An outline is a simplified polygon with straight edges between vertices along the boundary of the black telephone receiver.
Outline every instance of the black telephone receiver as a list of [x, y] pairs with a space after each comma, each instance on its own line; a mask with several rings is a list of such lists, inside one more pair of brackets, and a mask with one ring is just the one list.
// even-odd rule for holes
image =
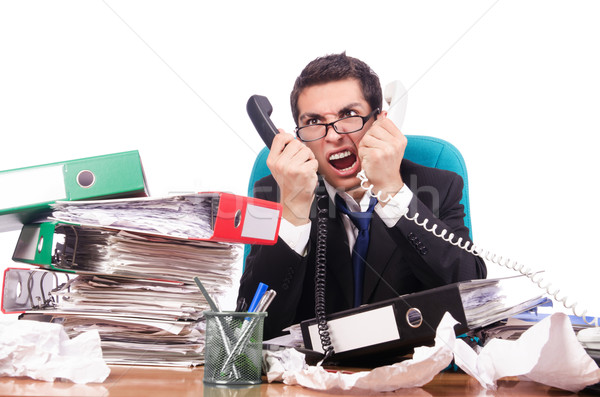
[[[326, 224], [328, 216], [327, 206], [322, 210], [318, 204], [320, 200], [327, 202], [328, 198], [326, 194], [317, 194], [318, 227], [317, 259], [315, 275], [315, 312], [319, 327], [319, 333], [324, 354], [325, 360], [334, 354], [333, 346], [331, 340], [328, 330], [325, 307], [326, 242], [327, 236]], [[247, 112], [257, 131], [263, 140], [266, 146], [270, 149], [273, 140], [278, 131], [270, 118], [273, 108], [269, 101], [266, 97], [259, 95], [252, 95], [247, 102]], [[319, 353], [312, 352], [318, 355]]]
[[271, 120], [270, 116], [273, 110], [272, 106], [268, 99], [264, 96], [258, 95], [252, 95], [247, 102], [247, 112], [253, 124], [267, 147], [270, 149], [274, 136], [279, 132]]

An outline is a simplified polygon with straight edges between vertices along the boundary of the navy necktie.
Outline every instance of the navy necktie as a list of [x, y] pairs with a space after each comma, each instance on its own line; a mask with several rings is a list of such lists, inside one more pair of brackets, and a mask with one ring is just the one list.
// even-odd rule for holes
[[354, 280], [354, 307], [360, 306], [362, 302], [362, 294], [366, 257], [369, 244], [369, 227], [375, 205], [377, 204], [377, 199], [372, 196], [368, 209], [364, 212], [353, 212], [349, 210], [344, 200], [337, 194], [335, 200], [337, 208], [342, 212], [346, 214], [357, 228], [358, 232], [356, 241], [352, 251], [352, 257]]

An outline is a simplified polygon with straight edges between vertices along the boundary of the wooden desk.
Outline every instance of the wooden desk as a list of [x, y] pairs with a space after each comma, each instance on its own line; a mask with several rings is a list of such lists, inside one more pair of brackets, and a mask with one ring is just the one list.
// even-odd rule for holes
[[[22, 378], [0, 377], [0, 395], [7, 396], [148, 396], [156, 397], [165, 396], [253, 397], [264, 396], [318, 396], [322, 397], [328, 394], [303, 388], [299, 386], [289, 386], [281, 383], [263, 384], [249, 387], [225, 388], [203, 385], [203, 367], [192, 369], [125, 366], [111, 366], [111, 375], [101, 384], [78, 385], [68, 382], [45, 382]], [[467, 375], [447, 372], [438, 374], [433, 380], [422, 388], [401, 390], [395, 393], [376, 393], [377, 396], [397, 395], [406, 396], [482, 396], [491, 395], [502, 396], [506, 395], [521, 396], [563, 396], [572, 395], [571, 393], [532, 382], [519, 381], [515, 379], [500, 380], [498, 390], [494, 392], [487, 391], [480, 386], [476, 380]]]

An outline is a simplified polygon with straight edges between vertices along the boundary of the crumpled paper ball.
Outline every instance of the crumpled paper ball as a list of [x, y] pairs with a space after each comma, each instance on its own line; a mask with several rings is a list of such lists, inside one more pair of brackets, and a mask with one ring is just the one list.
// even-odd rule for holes
[[103, 382], [109, 375], [110, 369], [103, 359], [99, 333], [95, 331], [88, 331], [72, 339], [69, 338], [61, 324], [23, 320], [6, 322], [0, 322], [0, 375], [17, 377], [24, 376], [39, 380], [50, 381], [57, 379], [65, 379], [80, 384], [92, 382]]

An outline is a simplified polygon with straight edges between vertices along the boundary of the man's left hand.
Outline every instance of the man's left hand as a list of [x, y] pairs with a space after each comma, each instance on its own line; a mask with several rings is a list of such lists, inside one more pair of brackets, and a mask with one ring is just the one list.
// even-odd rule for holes
[[373, 191], [382, 193], [381, 197], [386, 197], [387, 194], [393, 196], [403, 187], [404, 183], [400, 174], [400, 166], [407, 143], [407, 139], [391, 120], [385, 114], [381, 114], [360, 141], [358, 149], [362, 169], [369, 180], [369, 184], [374, 185]]

